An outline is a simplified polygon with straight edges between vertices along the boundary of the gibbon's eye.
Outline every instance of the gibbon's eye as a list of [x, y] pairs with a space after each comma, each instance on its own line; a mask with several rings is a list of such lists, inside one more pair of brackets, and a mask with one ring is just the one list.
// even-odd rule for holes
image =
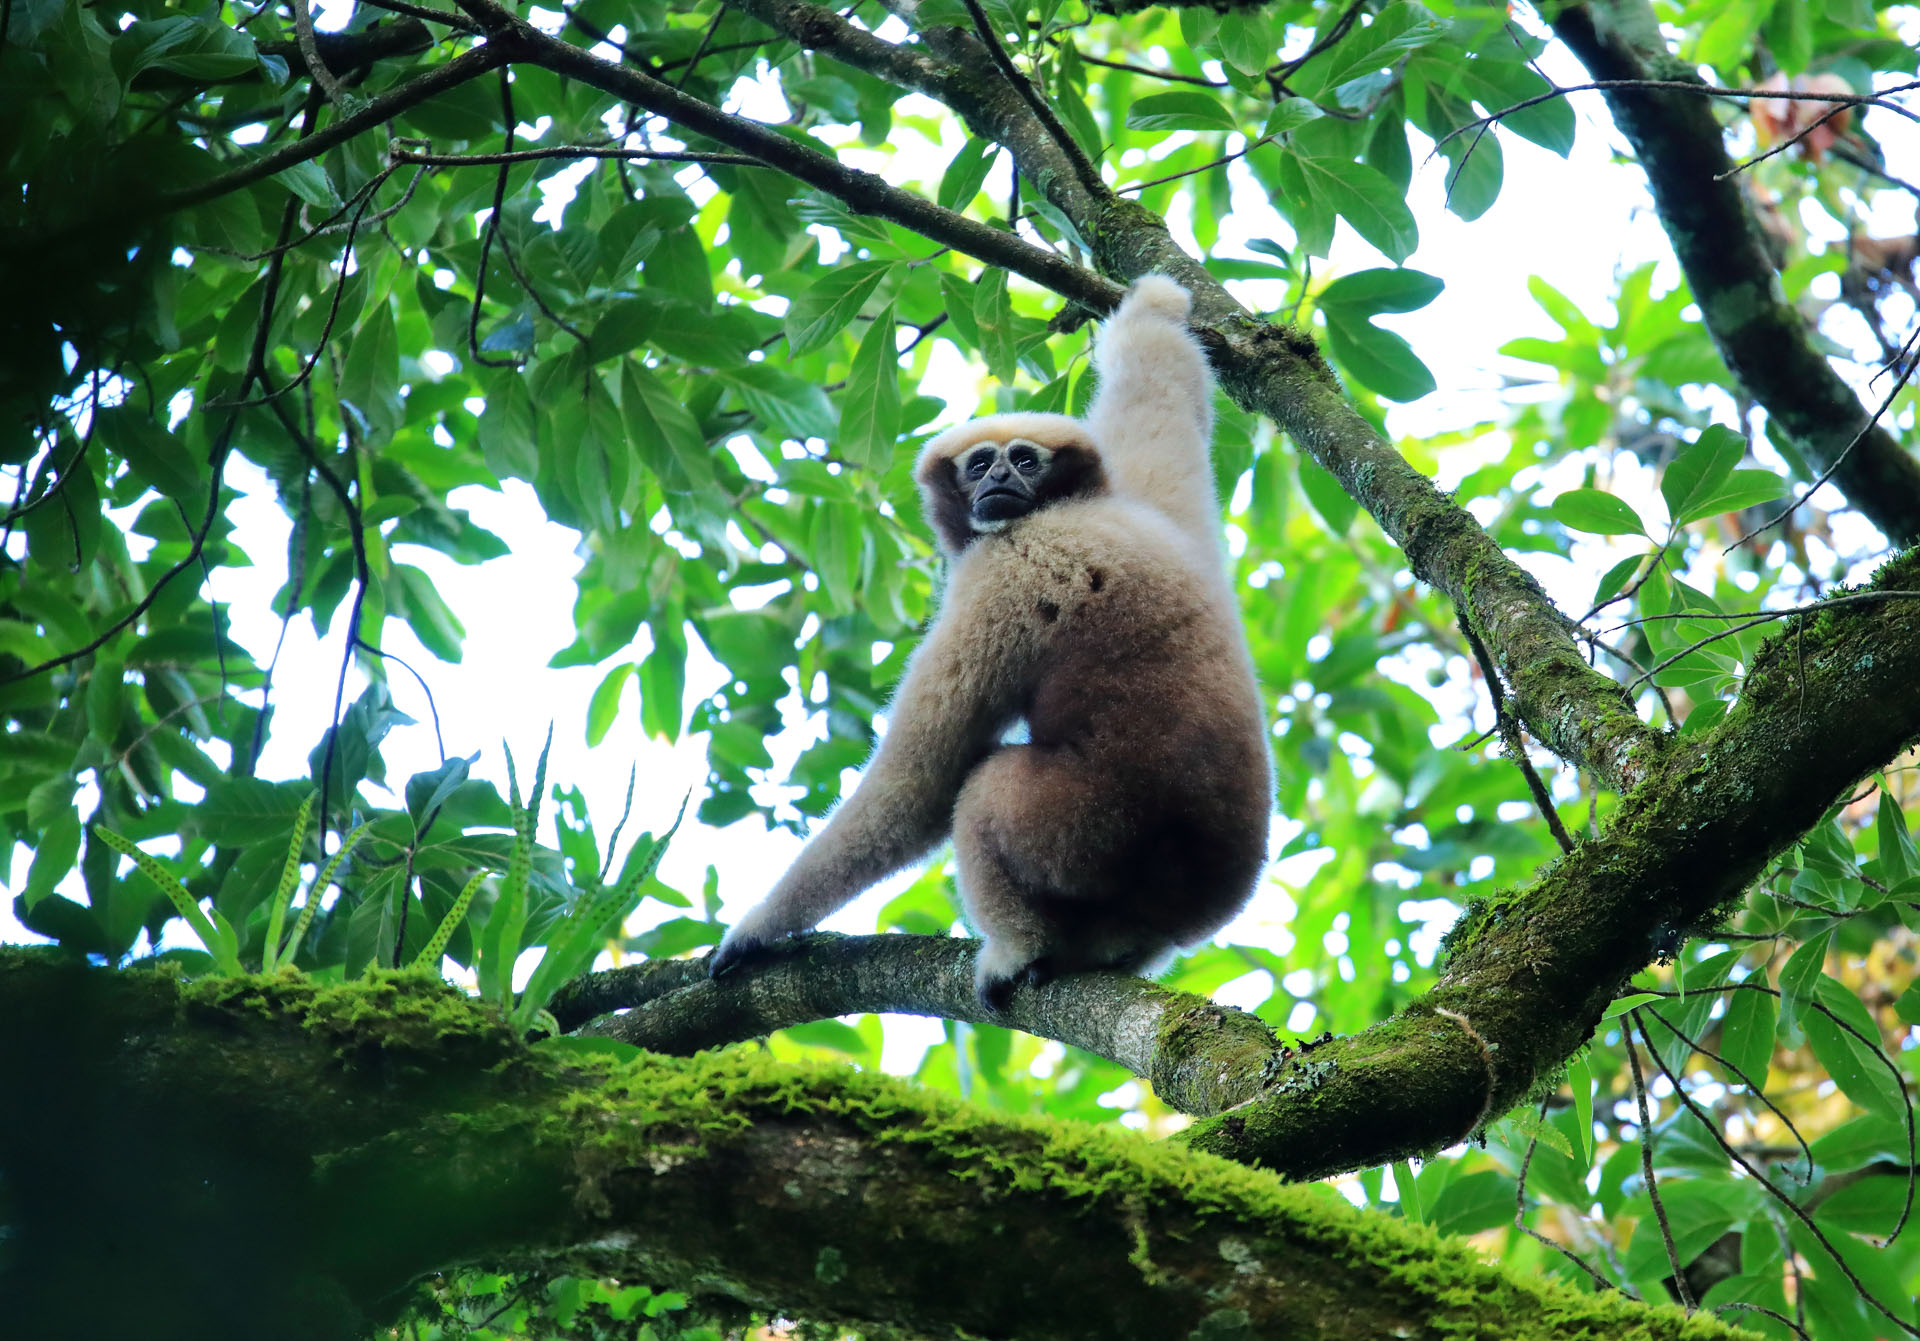
[[1021, 445], [1013, 448], [1009, 453], [1009, 459], [1016, 468], [1024, 474], [1034, 472], [1040, 465], [1039, 455], [1030, 447]]
[[964, 468], [965, 476], [970, 479], [978, 479], [984, 476], [995, 458], [995, 453], [989, 450], [975, 453], [967, 459]]

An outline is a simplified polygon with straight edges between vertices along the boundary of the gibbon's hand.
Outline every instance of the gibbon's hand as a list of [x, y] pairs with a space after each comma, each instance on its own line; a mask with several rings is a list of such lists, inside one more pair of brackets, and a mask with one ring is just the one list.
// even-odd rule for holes
[[1116, 321], [1138, 312], [1144, 312], [1184, 327], [1190, 320], [1192, 302], [1190, 292], [1167, 274], [1152, 273], [1135, 280], [1113, 316]]

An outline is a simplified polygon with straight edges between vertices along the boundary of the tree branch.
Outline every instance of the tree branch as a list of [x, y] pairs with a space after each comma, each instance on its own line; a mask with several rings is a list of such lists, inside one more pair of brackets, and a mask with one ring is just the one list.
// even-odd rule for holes
[[[1615, 122], [1628, 139], [1647, 175], [1658, 213], [1715, 345], [1742, 385], [1817, 468], [1835, 468], [1835, 482], [1855, 507], [1898, 544], [1920, 540], [1920, 463], [1883, 429], [1871, 429], [1849, 453], [1847, 447], [1868, 421], [1861, 402], [1818, 350], [1807, 322], [1783, 296], [1759, 226], [1741, 195], [1709, 99], [1699, 93], [1610, 88], [1603, 93]], [[1670, 80], [1703, 86], [1693, 70], [1669, 52], [1647, 0], [1598, 0], [1560, 11], [1553, 28], [1597, 80]]]
[[491, 0], [462, 0], [463, 10], [487, 27], [491, 37], [485, 49], [509, 60], [534, 64], [598, 89], [753, 158], [832, 195], [857, 212], [881, 216], [989, 264], [1000, 266], [1101, 313], [1118, 303], [1122, 289], [1057, 254], [894, 187], [877, 175], [844, 166], [838, 159], [758, 123], [725, 112], [635, 68], [612, 63], [537, 30]]
[[998, 1015], [981, 1007], [972, 984], [978, 941], [902, 933], [857, 937], [819, 933], [785, 941], [720, 980], [707, 978], [705, 959], [654, 961], [583, 976], [556, 998], [551, 1009], [566, 1030], [604, 1016], [581, 1033], [618, 1039], [649, 1050], [681, 1054], [763, 1035], [780, 1028], [837, 1015], [876, 1012], [906, 1013], [1012, 1028], [1066, 1043], [1119, 1063], [1150, 1081], [1161, 1098], [1181, 1111], [1198, 1115], [1223, 1112], [1255, 1096], [1262, 1086], [1262, 1069], [1281, 1049], [1271, 1031], [1254, 1016], [1129, 976], [1092, 973], [1016, 990], [1009, 1008]]

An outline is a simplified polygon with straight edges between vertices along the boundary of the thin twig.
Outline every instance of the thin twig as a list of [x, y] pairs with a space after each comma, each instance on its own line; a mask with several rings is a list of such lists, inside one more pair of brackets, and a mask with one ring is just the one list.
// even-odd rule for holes
[[1443, 143], [1485, 124], [1498, 122], [1519, 111], [1575, 92], [1617, 90], [1678, 92], [1696, 96], [1793, 101], [1836, 102], [1851, 106], [1878, 106], [1920, 124], [1920, 115], [1890, 100], [1890, 95], [1920, 88], [1920, 81], [1911, 81], [1868, 95], [1728, 88], [1687, 80], [1617, 79], [1556, 86], [1544, 93], [1524, 99], [1498, 111], [1463, 124], [1436, 141], [1432, 152], [1438, 152]]
[[1571, 852], [1575, 845], [1558, 814], [1549, 792], [1531, 763], [1517, 722], [1506, 709], [1504, 688], [1489, 653], [1468, 620], [1464, 610], [1456, 610], [1457, 622], [1487, 682], [1495, 713], [1496, 728], [1502, 735], [1509, 757], [1521, 771], [1536, 805], [1563, 851]]
[[695, 50], [680, 72], [673, 85], [677, 89], [684, 89], [687, 80], [706, 53], [726, 13], [724, 0], [716, 9]]
[[[1232, 87], [1227, 81], [1216, 81], [1199, 76], [1185, 75], [1149, 66], [1139, 65], [1092, 56], [1080, 51], [1075, 46], [1074, 54], [1077, 59], [1088, 64], [1168, 81], [1210, 88], [1221, 88]], [[1072, 44], [1056, 36], [1047, 39], [1056, 46]]]
[[[1670, 1224], [1659, 1195], [1653, 1159], [1653, 1131], [1643, 1073], [1630, 1031], [1622, 1029], [1622, 1041], [1629, 1061], [1633, 1092], [1638, 1108], [1640, 1149], [1643, 1180], [1672, 1271], [1676, 1294], [1684, 1310], [1691, 1314], [1695, 1307], [1682, 1263], [1679, 1259]], [[1656, 1053], [1654, 1060], [1660, 1063]]]
[[[1701, 1042], [1683, 1032], [1652, 1008], [1647, 1007], [1645, 1012], [1691, 1049], [1716, 1063], [1747, 1087], [1749, 1093], [1771, 1111], [1793, 1137], [1800, 1149], [1806, 1168], [1806, 1174], [1796, 1180], [1804, 1186], [1810, 1183], [1814, 1175], [1815, 1165], [1808, 1144], [1791, 1119], [1766, 1096], [1763, 1085], [1756, 1082], [1739, 1067], [1724, 1055], [1708, 1048]], [[1716, 934], [1726, 937], [1729, 933], [1721, 932]]]
[[1723, 181], [1760, 163], [1784, 152], [1800, 143], [1816, 129], [1835, 116], [1853, 111], [1853, 104], [1841, 103], [1833, 106], [1809, 124], [1789, 137], [1777, 146], [1713, 175], [1714, 182]]
[[[504, 201], [511, 165], [503, 161], [499, 166], [491, 209], [484, 229], [467, 332], [468, 353], [474, 362], [493, 368], [518, 368], [523, 361], [518, 359], [493, 359], [482, 354], [479, 348], [478, 328], [482, 310], [489, 256], [504, 213]], [[513, 152], [516, 124], [507, 69], [503, 66], [498, 74], [505, 126], [503, 140], [506, 152]]]
[[1170, 182], [1216, 169], [1244, 157], [1252, 151], [1276, 138], [1277, 134], [1264, 134], [1249, 141], [1243, 148], [1196, 167], [1169, 174], [1143, 182], [1127, 184], [1113, 188], [1116, 194], [1141, 191]]
[[[415, 18], [425, 22], [446, 26], [465, 33], [477, 35], [481, 30], [472, 20], [456, 12], [436, 9], [411, 3], [406, 0], [359, 0], [371, 7]], [[266, 8], [277, 0], [269, 0], [261, 9]]]
[[430, 686], [420, 672], [398, 655], [375, 646], [358, 637], [356, 643], [358, 649], [385, 660], [393, 661], [409, 673], [420, 687], [427, 700], [439, 763], [445, 765], [447, 757], [437, 705]]
[[[1618, 1286], [1569, 1247], [1526, 1224], [1526, 1185], [1531, 1162], [1538, 1143], [1537, 1133], [1530, 1137], [1516, 1180], [1516, 1209], [1513, 1224], [1541, 1244], [1553, 1249], [1586, 1273], [1601, 1291], [1616, 1290]], [[1540, 1107], [1540, 1117], [1543, 1122], [1548, 1102], [1543, 1098]]]

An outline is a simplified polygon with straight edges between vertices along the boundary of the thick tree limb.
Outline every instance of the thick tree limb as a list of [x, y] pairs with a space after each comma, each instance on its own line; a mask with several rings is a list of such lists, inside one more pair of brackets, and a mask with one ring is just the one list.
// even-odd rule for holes
[[[1848, 452], [1849, 445], [1867, 422], [1868, 412], [1814, 344], [1812, 330], [1783, 294], [1757, 222], [1741, 195], [1709, 98], [1670, 91], [1615, 89], [1603, 92], [1613, 117], [1646, 171], [1659, 217], [1717, 348], [1744, 388], [1818, 469], [1836, 466], [1834, 481], [1855, 507], [1898, 544], [1920, 540], [1920, 462], [1883, 429], [1875, 428]], [[1647, 0], [1598, 0], [1560, 12], [1553, 29], [1597, 80], [1654, 79], [1699, 83], [1697, 73], [1671, 53]]]
[[1181, 1111], [1202, 1116], [1225, 1111], [1258, 1095], [1266, 1066], [1279, 1049], [1272, 1033], [1255, 1016], [1125, 975], [1085, 975], [1017, 991], [1007, 1013], [995, 1014], [981, 1006], [972, 983], [978, 941], [904, 933], [857, 937], [816, 934], [783, 942], [754, 963], [717, 980], [707, 978], [705, 959], [656, 961], [582, 977], [553, 1002], [554, 1013], [566, 1030], [602, 1017], [579, 1033], [614, 1038], [653, 1051], [683, 1054], [759, 1036], [792, 1025], [849, 1013], [896, 1012], [1016, 1028], [1106, 1057], [1149, 1079], [1162, 1099]]
[[[297, 975], [182, 984], [160, 973], [89, 971], [34, 952], [0, 951], [0, 1012], [19, 1025], [0, 1032], [0, 1163], [12, 1229], [0, 1276], [11, 1327], [37, 1338], [121, 1335], [200, 1341], [257, 1335], [263, 1317], [310, 1341], [344, 1341], [391, 1323], [412, 1280], [455, 1265], [607, 1275], [814, 1318], [1019, 1341], [1162, 1341], [1169, 1337], [1416, 1338], [1587, 1335], [1631, 1341], [1733, 1341], [1739, 1334], [1712, 1320], [1502, 1271], [1459, 1242], [1259, 1173], [1112, 1130], [1002, 1117], [849, 1068], [782, 1066], [745, 1051], [678, 1060], [527, 1049], [485, 1008], [434, 980], [399, 974], [325, 989]], [[113, 1291], [97, 1288], [102, 1246], [123, 1244]]]

